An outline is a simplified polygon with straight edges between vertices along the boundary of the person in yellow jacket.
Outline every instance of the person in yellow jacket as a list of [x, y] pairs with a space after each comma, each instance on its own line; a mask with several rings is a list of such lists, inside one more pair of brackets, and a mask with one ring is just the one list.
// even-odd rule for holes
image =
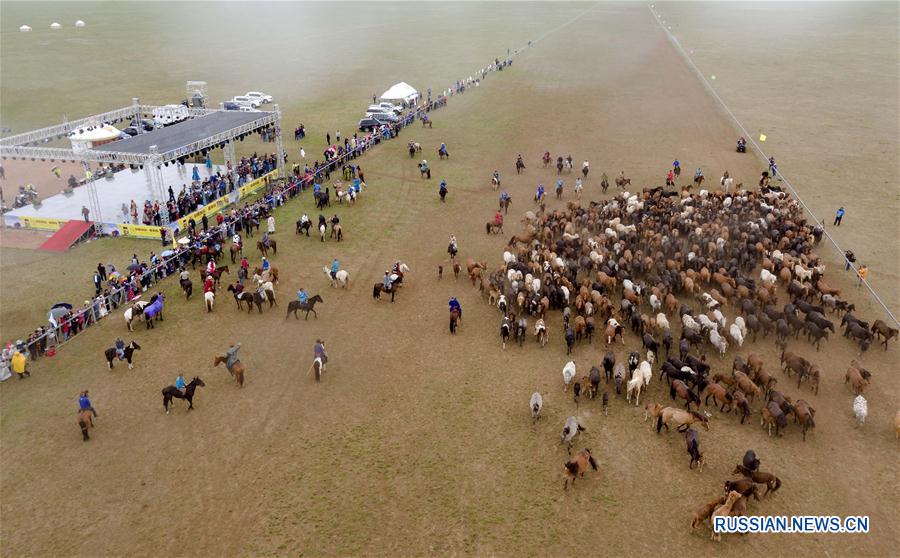
[[18, 351], [15, 351], [10, 362], [12, 371], [17, 374], [20, 380], [26, 376], [30, 376], [30, 374], [26, 368], [26, 358], [24, 354]]

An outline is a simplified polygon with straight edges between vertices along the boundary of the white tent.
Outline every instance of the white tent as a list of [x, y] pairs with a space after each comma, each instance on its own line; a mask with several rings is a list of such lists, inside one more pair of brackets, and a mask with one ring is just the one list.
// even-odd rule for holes
[[401, 82], [394, 85], [382, 94], [381, 99], [385, 101], [399, 101], [408, 104], [414, 103], [420, 96], [418, 92], [410, 85], [404, 82]]

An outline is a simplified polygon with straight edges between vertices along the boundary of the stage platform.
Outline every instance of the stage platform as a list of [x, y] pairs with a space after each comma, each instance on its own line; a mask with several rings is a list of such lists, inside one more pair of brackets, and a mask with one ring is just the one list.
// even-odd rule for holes
[[[122, 203], [129, 207], [132, 200], [136, 202], [141, 212], [145, 200], [153, 201], [154, 197], [149, 178], [145, 170], [134, 171], [127, 168], [114, 174], [113, 178], [102, 178], [95, 181], [101, 215], [88, 215], [91, 221], [110, 223], [123, 223]], [[17, 226], [53, 230], [58, 229], [61, 224], [70, 220], [83, 220], [82, 207], [91, 207], [87, 186], [78, 186], [71, 195], [58, 194], [42, 200], [41, 208], [36, 209], [31, 205], [9, 211], [4, 216], [7, 226]], [[171, 185], [177, 197], [182, 185], [190, 185], [193, 167], [192, 163], [182, 166], [172, 162], [168, 167], [163, 166], [161, 170], [166, 188]], [[201, 179], [210, 176], [205, 165], [197, 164], [198, 171]], [[224, 167], [214, 165], [212, 169], [213, 174], [219, 170], [226, 172]]]

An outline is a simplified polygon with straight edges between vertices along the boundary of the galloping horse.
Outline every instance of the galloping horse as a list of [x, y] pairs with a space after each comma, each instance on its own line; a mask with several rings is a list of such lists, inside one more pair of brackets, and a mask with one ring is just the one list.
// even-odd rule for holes
[[316, 303], [323, 303], [323, 298], [317, 294], [308, 299], [306, 302], [301, 302], [296, 300], [289, 303], [287, 311], [286, 320], [293, 311], [296, 320], [297, 318], [297, 311], [306, 311], [305, 318], [306, 320], [311, 311], [317, 319], [317, 314], [314, 308]]
[[269, 247], [265, 246], [262, 241], [257, 241], [256, 245], [258, 249], [261, 253], [263, 257], [268, 257], [268, 252], [271, 248], [273, 255], [277, 255], [277, 242], [273, 239], [269, 239]]
[[[228, 368], [229, 373], [234, 377], [239, 387], [243, 386], [245, 368], [239, 359], [232, 367]], [[214, 356], [214, 367], [215, 367], [222, 363], [226, 363], [227, 368], [227, 356]]]
[[88, 431], [88, 429], [93, 427], [92, 417], [92, 411], [89, 409], [79, 410], [77, 414], [77, 423], [81, 430], [83, 437], [83, 441], [88, 441], [90, 438]]
[[201, 270], [200, 274], [201, 278], [201, 282], [205, 282], [207, 275], [211, 276], [213, 279], [216, 287], [220, 286], [219, 285], [221, 276], [230, 272], [229, 267], [225, 265], [215, 269], [211, 274], [207, 274], [206, 270]]
[[[135, 341], [131, 341], [124, 349], [124, 359], [127, 361], [129, 370], [133, 369], [132, 357], [135, 350], [139, 350], [142, 348]], [[113, 362], [117, 355], [116, 347], [112, 347], [105, 350], [104, 354], [108, 363], [108, 369], [113, 369]]]
[[455, 334], [459, 326], [459, 312], [457, 308], [450, 309], [450, 333]]
[[174, 398], [185, 399], [188, 403], [188, 410], [193, 409], [192, 401], [196, 388], [205, 386], [205, 383], [198, 377], [194, 377], [190, 383], [186, 387], [184, 394], [177, 388], [173, 385], [168, 386], [161, 391], [164, 398], [164, 407], [166, 411], [166, 414], [169, 414], [169, 406]]
[[151, 303], [144, 308], [143, 313], [144, 320], [146, 321], [147, 329], [154, 328], [154, 319], [158, 317], [160, 321], [164, 319], [162, 314], [164, 298], [162, 294], [159, 293], [151, 298]]

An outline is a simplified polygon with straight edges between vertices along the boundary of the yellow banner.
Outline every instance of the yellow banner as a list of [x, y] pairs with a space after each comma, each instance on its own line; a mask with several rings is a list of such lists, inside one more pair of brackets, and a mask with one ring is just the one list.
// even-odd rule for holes
[[[203, 216], [212, 217], [223, 209], [231, 205], [230, 197], [231, 193], [216, 199], [202, 208], [179, 219], [177, 223], [179, 230], [183, 231], [187, 229], [189, 221], [192, 219], [199, 224]], [[239, 193], [238, 201], [250, 195], [257, 190], [265, 186], [267, 179], [270, 180], [277, 176], [277, 171], [273, 171], [246, 184], [238, 189]]]
[[121, 236], [126, 237], [132, 237], [158, 240], [161, 238], [160, 231], [161, 227], [140, 225], [122, 224], [117, 224], [116, 226]]
[[22, 227], [54, 231], [59, 230], [62, 226], [68, 222], [68, 218], [63, 220], [46, 218], [28, 217], [19, 217]]

